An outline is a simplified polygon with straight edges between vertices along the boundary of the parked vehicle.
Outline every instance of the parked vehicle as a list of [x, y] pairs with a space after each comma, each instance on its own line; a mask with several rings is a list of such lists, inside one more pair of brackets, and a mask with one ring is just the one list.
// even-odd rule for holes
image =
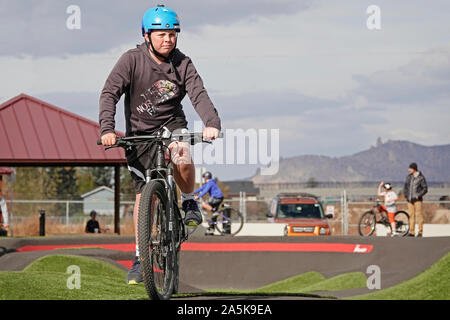
[[284, 236], [320, 236], [331, 235], [331, 229], [327, 219], [332, 218], [331, 214], [325, 216], [323, 208], [319, 200], [315, 195], [304, 193], [282, 193], [273, 198], [268, 214], [267, 212], [268, 221], [274, 223], [282, 223], [286, 224], [284, 231]]

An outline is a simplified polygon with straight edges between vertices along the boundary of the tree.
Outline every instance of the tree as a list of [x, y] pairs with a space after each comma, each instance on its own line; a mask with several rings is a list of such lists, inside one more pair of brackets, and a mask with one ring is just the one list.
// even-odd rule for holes
[[135, 190], [133, 182], [130, 173], [126, 167], [121, 166], [120, 171], [121, 187], [120, 189], [123, 201], [134, 201], [136, 196], [135, 194]]
[[[38, 167], [16, 167], [16, 179], [14, 185], [14, 199], [35, 200], [39, 200], [56, 199], [56, 182], [51, 175], [48, 168]], [[28, 216], [36, 213], [40, 210], [43, 209], [50, 213], [56, 212], [57, 204], [44, 204], [16, 203], [14, 206], [14, 214], [17, 216]]]
[[111, 188], [112, 187], [113, 167], [91, 167], [87, 169], [89, 170], [88, 171], [92, 176], [94, 180], [95, 187], [106, 186]]
[[309, 188], [316, 188], [318, 186], [318, 182], [315, 180], [316, 179], [312, 177], [308, 179], [306, 183], [306, 187]]
[[76, 172], [76, 169], [72, 167], [63, 167], [58, 169], [58, 179], [59, 177], [57, 188], [58, 196], [63, 199], [73, 199], [77, 196], [78, 192]]
[[95, 183], [94, 178], [90, 172], [85, 168], [78, 168], [77, 173], [78, 195], [82, 195], [94, 189], [95, 189]]
[[45, 168], [37, 167], [16, 167], [16, 181], [14, 185], [14, 192], [17, 198], [29, 200], [44, 199], [47, 191], [46, 186], [47, 188], [48, 177]]

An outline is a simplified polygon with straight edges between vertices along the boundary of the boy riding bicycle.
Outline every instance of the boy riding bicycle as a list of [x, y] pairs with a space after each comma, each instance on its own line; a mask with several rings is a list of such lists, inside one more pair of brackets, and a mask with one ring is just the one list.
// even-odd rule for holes
[[[208, 193], [210, 196], [207, 201], [202, 201], [202, 208], [212, 212], [216, 212], [220, 205], [223, 201], [224, 197], [222, 192], [220, 188], [212, 177], [212, 173], [207, 171], [201, 176], [204, 178], [205, 184], [201, 187], [193, 191], [195, 195], [195, 200], [201, 198]], [[205, 234], [208, 235], [212, 235], [214, 232], [214, 224], [215, 220], [214, 216]], [[195, 194], [200, 193], [199, 196]]]
[[[392, 236], [397, 236], [398, 234], [396, 230], [396, 225], [394, 217], [395, 217], [396, 207], [396, 201], [398, 198], [397, 194], [392, 190], [392, 184], [388, 183], [381, 182], [378, 187], [378, 196], [384, 196], [384, 204], [382, 207], [385, 212], [387, 212], [389, 221], [390, 225], [391, 223]], [[384, 191], [381, 190], [382, 186], [384, 189]]]
[[[190, 59], [176, 48], [177, 36], [180, 31], [180, 23], [177, 14], [171, 9], [159, 5], [148, 10], [144, 15], [142, 21], [142, 35], [145, 41], [134, 49], [129, 50], [121, 56], [108, 77], [100, 97], [100, 106], [99, 117], [101, 141], [104, 146], [110, 146], [116, 144], [115, 123], [116, 104], [125, 93], [125, 104], [126, 136], [152, 135], [166, 127], [172, 132], [176, 130], [187, 131], [187, 122], [181, 103], [187, 93], [195, 109], [205, 125], [203, 132], [203, 140], [213, 140], [218, 137], [221, 126], [220, 118], [204, 87], [203, 82]], [[194, 198], [195, 168], [191, 158], [189, 142], [173, 142], [166, 146], [167, 151], [166, 156], [173, 164], [175, 182], [181, 190], [182, 208], [185, 213], [185, 225], [196, 226], [202, 223], [202, 215]], [[136, 238], [136, 256], [132, 267], [127, 276], [127, 283], [134, 284], [143, 281], [139, 259], [139, 252], [137, 244], [137, 226], [140, 196], [145, 183], [145, 170], [155, 166], [156, 145], [151, 146], [143, 144], [127, 149], [126, 154], [128, 168], [133, 179], [136, 195], [134, 210], [134, 223]]]

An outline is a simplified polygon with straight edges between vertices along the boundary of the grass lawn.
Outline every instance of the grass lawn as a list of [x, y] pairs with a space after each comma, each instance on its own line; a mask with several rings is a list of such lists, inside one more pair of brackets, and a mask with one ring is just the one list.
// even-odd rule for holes
[[[43, 257], [33, 262], [22, 271], [6, 271], [0, 272], [0, 300], [19, 300], [23, 299], [32, 300], [106, 300], [149, 299], [143, 284], [130, 286], [126, 284], [126, 272], [106, 262], [87, 257], [67, 255], [52, 255]], [[208, 296], [222, 296], [245, 295], [263, 296], [267, 295], [290, 296], [321, 297], [312, 293], [318, 291], [337, 291], [365, 287], [366, 283], [366, 276], [361, 272], [348, 273], [327, 279], [322, 275], [316, 272], [308, 272], [252, 290], [215, 289], [202, 293], [180, 294], [173, 297]], [[398, 285], [366, 295], [351, 297], [351, 299], [415, 299], [419, 300], [432, 299], [450, 299], [450, 252], [427, 270], [413, 278]], [[72, 274], [67, 273], [68, 267], [74, 265], [80, 268], [81, 278], [80, 289], [69, 289], [67, 283]]]
[[369, 299], [384, 300], [403, 300], [407, 299], [416, 300], [450, 300], [450, 253], [448, 253], [426, 270], [413, 278], [395, 286], [368, 294], [352, 297], [349, 299], [356, 299], [365, 300]]
[[[14, 271], [0, 272], [0, 281], [2, 290], [0, 290], [0, 300], [14, 299], [43, 300], [69, 300], [112, 299], [148, 299], [144, 286], [140, 285], [131, 286], [126, 284], [126, 272], [105, 262], [90, 258], [67, 255], [54, 255], [43, 257], [35, 261], [22, 271]], [[67, 269], [70, 265], [75, 265], [80, 268], [81, 278], [80, 289], [68, 289], [67, 282], [71, 274], [66, 273]]]

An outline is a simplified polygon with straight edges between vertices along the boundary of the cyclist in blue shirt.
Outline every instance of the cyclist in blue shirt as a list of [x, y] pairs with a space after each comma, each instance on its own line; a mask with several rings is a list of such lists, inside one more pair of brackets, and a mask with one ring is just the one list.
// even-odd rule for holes
[[[195, 195], [195, 201], [202, 197], [208, 193], [210, 196], [208, 200], [202, 202], [202, 208], [212, 212], [216, 212], [220, 205], [223, 201], [224, 197], [222, 192], [216, 182], [212, 177], [212, 173], [207, 171], [201, 176], [204, 178], [205, 184], [201, 187], [193, 191]], [[208, 235], [212, 235], [214, 228], [214, 224], [210, 224], [208, 229], [206, 233]], [[213, 220], [214, 223], [214, 217]]]

